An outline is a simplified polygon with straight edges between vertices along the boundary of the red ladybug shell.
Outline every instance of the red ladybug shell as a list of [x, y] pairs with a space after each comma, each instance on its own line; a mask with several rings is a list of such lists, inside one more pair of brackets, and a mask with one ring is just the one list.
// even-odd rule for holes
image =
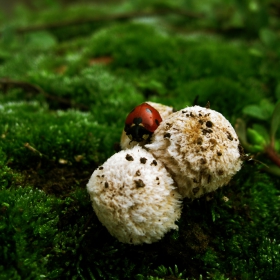
[[125, 131], [128, 136], [134, 141], [140, 142], [144, 140], [147, 140], [151, 135], [157, 128], [162, 120], [162, 119], [159, 113], [155, 108], [150, 105], [146, 103], [141, 103], [143, 104], [139, 105], [132, 110], [127, 117], [125, 121]]

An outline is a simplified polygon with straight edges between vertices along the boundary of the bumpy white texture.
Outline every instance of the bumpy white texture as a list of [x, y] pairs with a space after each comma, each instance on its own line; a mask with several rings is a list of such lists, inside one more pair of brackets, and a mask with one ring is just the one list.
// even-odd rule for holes
[[[170, 116], [173, 112], [173, 107], [168, 106], [158, 103], [148, 101], [144, 102], [147, 103], [153, 107], [158, 111], [161, 116], [162, 120], [163, 120]], [[128, 149], [132, 148], [137, 145], [143, 146], [148, 143], [145, 141], [139, 143], [135, 141], [131, 141], [127, 135], [126, 134], [124, 130], [123, 131], [121, 136], [120, 145], [122, 150]]]
[[210, 109], [197, 106], [192, 106], [174, 113], [162, 122], [155, 132], [152, 138], [151, 143], [144, 146], [159, 160], [162, 161], [174, 180], [177, 184], [179, 192], [183, 197], [196, 198], [208, 192], [213, 191], [229, 182], [233, 175], [240, 170], [242, 163], [241, 157], [242, 149], [235, 131], [229, 122], [222, 114]]
[[113, 235], [121, 242], [133, 244], [150, 243], [157, 241], [162, 238], [165, 233], [172, 229], [177, 229], [175, 222], [180, 216], [181, 212], [181, 196], [175, 188], [174, 182], [162, 164], [158, 161], [148, 152], [139, 146], [135, 146], [134, 148], [117, 153], [110, 158], [93, 173], [87, 185], [87, 189], [91, 199], [93, 208], [99, 220], [108, 230]]

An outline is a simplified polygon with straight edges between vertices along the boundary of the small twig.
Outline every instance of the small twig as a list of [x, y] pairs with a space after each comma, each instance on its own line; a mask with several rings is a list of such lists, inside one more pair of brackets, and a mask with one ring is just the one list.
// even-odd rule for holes
[[7, 78], [3, 78], [1, 79], [0, 80], [0, 84], [4, 89], [4, 91], [8, 91], [7, 90], [10, 86], [14, 87], [18, 87], [22, 88], [26, 90], [32, 91], [37, 93], [41, 93], [45, 92], [38, 86], [27, 82], [14, 80], [11, 80]]
[[24, 144], [24, 147], [36, 155], [41, 159], [38, 163], [36, 168], [37, 170], [41, 168], [42, 160], [43, 159], [45, 159], [49, 164], [54, 165], [54, 161], [51, 159], [46, 155], [42, 153], [32, 146], [31, 146], [28, 142]]
[[277, 153], [273, 147], [269, 146], [267, 146], [265, 150], [265, 152], [269, 159], [279, 167], [280, 167], [280, 157]]
[[24, 147], [28, 149], [34, 153], [39, 155], [41, 158], [43, 155], [43, 154], [37, 150], [28, 143], [26, 143], [25, 142]]
[[82, 104], [78, 104], [73, 102], [70, 100], [56, 96], [47, 93], [40, 87], [36, 85], [32, 84], [28, 82], [13, 80], [11, 80], [7, 78], [2, 78], [4, 79], [0, 79], [0, 86], [2, 86], [3, 90], [6, 91], [10, 87], [16, 87], [24, 89], [24, 90], [44, 95], [47, 99], [52, 100], [65, 105], [83, 110], [89, 110], [88, 106]]
[[[28, 143], [25, 143], [24, 146], [26, 148], [32, 152], [33, 153], [39, 156], [40, 159], [44, 158], [48, 160], [49, 161], [50, 161], [48, 157], [37, 150]], [[41, 159], [38, 163], [36, 168], [37, 170], [40, 169], [42, 161], [41, 163]]]

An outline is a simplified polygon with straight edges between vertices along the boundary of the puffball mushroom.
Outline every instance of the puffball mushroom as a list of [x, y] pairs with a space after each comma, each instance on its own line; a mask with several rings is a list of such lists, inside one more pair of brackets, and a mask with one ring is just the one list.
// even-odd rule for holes
[[119, 241], [132, 244], [151, 243], [157, 241], [162, 238], [165, 233], [172, 229], [177, 229], [175, 222], [180, 216], [181, 212], [181, 196], [175, 188], [173, 180], [160, 161], [158, 161], [148, 152], [139, 146], [136, 146], [129, 150], [120, 151], [107, 160], [104, 164], [94, 171], [87, 185], [87, 190], [90, 195], [93, 208], [100, 222], [107, 228], [111, 235], [115, 236]]
[[242, 163], [242, 148], [235, 131], [229, 122], [222, 114], [210, 109], [197, 106], [189, 107], [172, 114], [161, 123], [155, 132], [151, 140], [151, 144], [144, 145], [154, 156], [158, 160], [162, 161], [176, 183], [180, 194], [184, 197], [195, 198], [199, 197], [205, 193], [213, 191], [229, 182], [233, 175], [240, 170]]
[[[172, 112], [173, 114], [173, 107], [168, 106], [158, 103], [148, 101], [144, 103], [146, 103], [155, 108], [159, 113], [162, 119], [163, 120], [168, 117]], [[139, 144], [141, 146], [147, 144], [147, 141], [138, 142], [134, 141], [130, 141], [132, 140], [127, 136], [125, 131], [123, 130], [121, 137], [120, 144], [122, 150], [129, 149]]]

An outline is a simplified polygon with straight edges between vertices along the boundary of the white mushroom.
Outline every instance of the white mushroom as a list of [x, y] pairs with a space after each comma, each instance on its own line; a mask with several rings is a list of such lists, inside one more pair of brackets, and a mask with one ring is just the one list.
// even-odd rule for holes
[[[169, 115], [173, 113], [173, 107], [168, 106], [158, 103], [148, 101], [145, 103], [147, 103], [153, 107], [158, 111], [161, 116], [162, 120], [166, 119]], [[123, 131], [121, 136], [120, 145], [122, 150], [133, 148], [135, 146], [139, 144], [141, 146], [142, 146], [148, 143], [144, 141], [140, 143], [139, 143], [135, 141], [131, 141], [127, 135], [126, 134], [124, 130]]]
[[175, 222], [180, 217], [181, 209], [181, 195], [175, 190], [174, 182], [162, 164], [158, 161], [148, 152], [139, 146], [135, 146], [134, 148], [117, 153], [107, 160], [104, 164], [94, 171], [87, 185], [87, 189], [91, 199], [93, 208], [99, 220], [108, 230], [113, 235], [121, 242], [133, 244], [150, 243], [157, 241], [162, 238], [165, 233], [172, 229], [177, 229]]
[[158, 160], [162, 161], [174, 180], [177, 184], [180, 194], [184, 197], [195, 198], [212, 191], [228, 183], [234, 174], [241, 169], [242, 161], [241, 157], [242, 149], [235, 131], [229, 122], [225, 117], [216, 111], [198, 106], [192, 106], [174, 113], [168, 118], [161, 123], [155, 132], [151, 140], [151, 144], [144, 145]]

